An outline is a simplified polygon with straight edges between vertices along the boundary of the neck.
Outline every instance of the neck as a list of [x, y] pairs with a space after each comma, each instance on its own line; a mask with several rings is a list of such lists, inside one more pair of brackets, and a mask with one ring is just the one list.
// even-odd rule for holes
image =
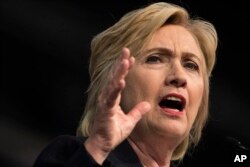
[[[169, 143], [165, 141], [166, 142], [161, 141], [163, 142], [158, 141], [156, 142], [147, 142], [150, 140], [145, 140], [145, 137], [143, 141], [135, 137], [130, 136], [130, 137], [128, 140], [130, 144], [140, 160], [144, 167], [170, 167], [171, 158], [174, 150], [176, 148], [173, 146], [169, 145]], [[160, 144], [155, 144], [157, 143], [162, 143]]]

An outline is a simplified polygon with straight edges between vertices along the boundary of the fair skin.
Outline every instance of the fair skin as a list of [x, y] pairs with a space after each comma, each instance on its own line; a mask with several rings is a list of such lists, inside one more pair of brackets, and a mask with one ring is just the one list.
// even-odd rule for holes
[[154, 35], [153, 38], [143, 53], [135, 61], [128, 49], [124, 49], [119, 60], [114, 66], [108, 83], [104, 88], [98, 100], [98, 108], [95, 122], [91, 133], [84, 145], [88, 151], [99, 164], [103, 163], [110, 151], [127, 138], [129, 142], [141, 161], [145, 166], [156, 167], [169, 167], [171, 158], [174, 150], [183, 140], [188, 134], [196, 117], [201, 101], [204, 87], [202, 71], [205, 64], [203, 56], [195, 40], [189, 31], [182, 27], [177, 25], [169, 25], [161, 27]]

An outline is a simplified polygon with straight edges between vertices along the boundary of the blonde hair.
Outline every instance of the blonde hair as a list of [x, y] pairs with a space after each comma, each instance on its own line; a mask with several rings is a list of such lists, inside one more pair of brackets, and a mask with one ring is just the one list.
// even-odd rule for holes
[[132, 11], [123, 16], [118, 22], [106, 30], [94, 37], [91, 43], [91, 55], [89, 69], [91, 82], [87, 91], [88, 93], [88, 97], [85, 108], [84, 113], [77, 130], [77, 135], [82, 136], [89, 136], [92, 127], [96, 109], [97, 100], [113, 64], [119, 58], [122, 48], [126, 47], [130, 49], [131, 53], [135, 58], [142, 53], [144, 49], [152, 38], [153, 34], [161, 27], [168, 24], [174, 24], [186, 27], [193, 35], [201, 49], [205, 58], [206, 66], [204, 72], [204, 83], [205, 87], [201, 104], [195, 121], [190, 132], [189, 136], [185, 138], [183, 142], [176, 148], [173, 154], [172, 160], [182, 159], [189, 146], [197, 144], [201, 136], [202, 130], [206, 122], [208, 114], [209, 77], [214, 66], [217, 46], [217, 34], [213, 25], [206, 21], [197, 18], [195, 19], [191, 19], [187, 11], [182, 7], [169, 3], [159, 2], [147, 6], [143, 8]]

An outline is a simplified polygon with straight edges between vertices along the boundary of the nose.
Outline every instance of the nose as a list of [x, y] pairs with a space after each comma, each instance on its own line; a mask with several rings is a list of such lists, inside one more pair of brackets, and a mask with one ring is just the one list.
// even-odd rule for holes
[[165, 82], [166, 82], [166, 85], [171, 86], [178, 87], [176, 88], [182, 87], [186, 87], [187, 83], [186, 75], [184, 70], [182, 66], [179, 64], [174, 64], [176, 65], [172, 65], [171, 69], [168, 69], [168, 70]]

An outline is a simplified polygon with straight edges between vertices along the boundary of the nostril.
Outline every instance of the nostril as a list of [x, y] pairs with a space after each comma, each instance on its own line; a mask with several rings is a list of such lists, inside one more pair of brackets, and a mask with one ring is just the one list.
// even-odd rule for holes
[[172, 85], [178, 85], [178, 83], [177, 79], [173, 79], [175, 80], [171, 80], [170, 83]]
[[170, 82], [170, 84], [176, 87], [185, 87], [186, 85], [186, 80], [181, 78], [174, 78], [176, 79], [172, 79]]

